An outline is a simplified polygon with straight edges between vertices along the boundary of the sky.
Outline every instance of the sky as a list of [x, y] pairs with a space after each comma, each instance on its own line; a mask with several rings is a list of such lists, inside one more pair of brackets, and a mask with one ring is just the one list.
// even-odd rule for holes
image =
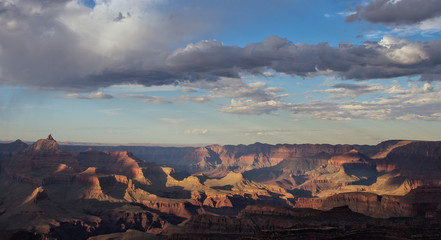
[[19, 140], [34, 141], [51, 134], [59, 141], [107, 143], [117, 144], [144, 143], [167, 145], [281, 143], [375, 144], [390, 139], [441, 140], [441, 0], [361, 0], [355, 1], [309, 0], [192, 0], [186, 1], [166, 0], [0, 0], [0, 141]]

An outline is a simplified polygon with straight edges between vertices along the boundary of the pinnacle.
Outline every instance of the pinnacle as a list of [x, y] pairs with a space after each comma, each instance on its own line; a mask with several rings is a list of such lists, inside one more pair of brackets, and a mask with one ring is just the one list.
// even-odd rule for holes
[[47, 138], [46, 139], [46, 140], [50, 140], [55, 141], [55, 140], [50, 133]]

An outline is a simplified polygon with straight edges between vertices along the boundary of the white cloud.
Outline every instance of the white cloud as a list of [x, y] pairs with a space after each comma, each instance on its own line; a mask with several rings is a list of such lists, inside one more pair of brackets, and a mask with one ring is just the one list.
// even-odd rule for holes
[[293, 104], [290, 110], [295, 114], [307, 114], [314, 118], [326, 120], [341, 120], [364, 119], [370, 119], [381, 120], [388, 119], [408, 121], [411, 120], [426, 120], [437, 121], [441, 120], [441, 88], [438, 86], [434, 87], [427, 83], [420, 87], [415, 84], [411, 84], [408, 89], [399, 88], [391, 91], [391, 87], [378, 85], [377, 91], [371, 91], [372, 94], [376, 92], [389, 94], [384, 97], [377, 97], [377, 100], [369, 101], [357, 101], [353, 100], [347, 101], [312, 101], [305, 103], [301, 103]]
[[206, 103], [211, 101], [211, 98], [212, 97], [203, 95], [199, 96], [194, 96], [182, 95], [184, 96], [179, 96], [179, 98], [180, 100], [196, 102], [197, 103]]
[[179, 84], [184, 87], [189, 87], [198, 89], [209, 90], [207, 95], [192, 96], [188, 95], [180, 96], [179, 99], [184, 100], [202, 103], [213, 101], [219, 104], [224, 104], [216, 100], [223, 99], [230, 99], [230, 104], [219, 109], [219, 112], [237, 114], [270, 114], [282, 108], [286, 105], [279, 100], [290, 95], [288, 94], [279, 94], [279, 92], [283, 92], [285, 90], [280, 87], [267, 87], [266, 82], [245, 82], [241, 79], [233, 78], [221, 78], [217, 81], [213, 81], [183, 82]]
[[[247, 98], [252, 99], [258, 101], [266, 101], [279, 98], [282, 96], [277, 94], [277, 92], [281, 92], [285, 89], [278, 87], [267, 87], [267, 84], [264, 82], [257, 82], [245, 83], [242, 79], [234, 78], [221, 78], [216, 81], [183, 82], [179, 84], [184, 87], [189, 87], [199, 89], [208, 90], [210, 94], [203, 96], [208, 99], [225, 98], [236, 98], [240, 99]], [[190, 101], [192, 97], [185, 97], [184, 95], [184, 99], [188, 98]]]
[[441, 31], [441, 16], [435, 18], [429, 19], [420, 23], [418, 26], [419, 29], [424, 33], [435, 33]]
[[262, 73], [264, 75], [262, 76], [269, 77], [274, 77], [276, 74], [274, 72], [270, 72], [267, 71]]
[[229, 106], [225, 106], [221, 109], [219, 111], [223, 113], [240, 114], [254, 115], [269, 114], [273, 113], [281, 109], [284, 109], [292, 104], [283, 103], [279, 101], [274, 100], [262, 101], [257, 101], [249, 99], [247, 100], [238, 100], [232, 99]]
[[351, 98], [351, 99], [366, 95], [370, 95], [376, 93], [400, 94], [410, 93], [411, 90], [407, 90], [403, 89], [400, 85], [396, 84], [392, 85], [383, 85], [376, 83], [337, 83], [332, 86], [333, 88], [326, 89], [322, 90], [314, 90], [306, 92], [305, 94], [312, 93], [324, 93], [328, 94], [327, 99], [342, 99]]
[[433, 87], [430, 83], [426, 82], [423, 87], [423, 91], [425, 92], [429, 92], [433, 91], [434, 88]]
[[209, 132], [208, 129], [192, 129], [188, 130], [185, 130], [184, 133], [187, 134], [203, 135], [207, 134]]
[[391, 37], [384, 37], [378, 44], [386, 48], [385, 53], [389, 58], [397, 63], [402, 64], [413, 64], [418, 63], [429, 58], [428, 54], [424, 51], [422, 45], [414, 42], [410, 42], [404, 39], [399, 39]]
[[341, 16], [345, 16], [346, 17], [352, 15], [356, 13], [355, 11], [344, 11], [342, 12], [338, 12], [337, 14]]

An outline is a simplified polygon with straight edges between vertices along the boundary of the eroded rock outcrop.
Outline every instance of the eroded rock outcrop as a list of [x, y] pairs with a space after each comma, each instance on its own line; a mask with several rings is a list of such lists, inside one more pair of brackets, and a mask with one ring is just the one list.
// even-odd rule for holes
[[294, 207], [303, 208], [310, 208], [324, 210], [328, 210], [337, 207], [344, 206], [348, 206], [352, 211], [379, 218], [400, 217], [407, 217], [424, 216], [425, 212], [432, 211], [437, 211], [441, 209], [441, 188], [437, 187], [420, 187], [410, 191], [409, 193], [404, 196], [393, 196], [383, 195], [383, 196], [372, 193], [357, 192], [336, 194], [326, 198], [299, 198]]

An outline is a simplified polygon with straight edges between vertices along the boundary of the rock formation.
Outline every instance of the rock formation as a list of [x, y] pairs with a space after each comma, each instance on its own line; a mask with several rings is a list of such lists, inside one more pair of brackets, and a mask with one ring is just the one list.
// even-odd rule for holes
[[[3, 146], [11, 155], [0, 160], [0, 238], [4, 231], [19, 234], [29, 233], [43, 237], [62, 238], [75, 235], [78, 239], [132, 230], [167, 236], [173, 239], [191, 239], [208, 235], [231, 239], [249, 237], [265, 239], [282, 235], [309, 238], [329, 236], [346, 237], [346, 228], [363, 232], [371, 226], [388, 226], [391, 230], [411, 220], [414, 225], [431, 232], [431, 222], [438, 223], [438, 214], [441, 210], [441, 142], [401, 141], [386, 141], [375, 146], [353, 145], [331, 145], [321, 144], [273, 145], [258, 143], [247, 145], [228, 146], [213, 145], [197, 148], [189, 148], [77, 146], [67, 150], [60, 146], [50, 134], [46, 139], [41, 139], [26, 147], [19, 141]], [[398, 229], [393, 237], [402, 237]], [[374, 227], [370, 233], [381, 231]], [[139, 233], [128, 231], [127, 236]], [[399, 220], [389, 221], [390, 216]], [[130, 149], [141, 155], [133, 154]]]

